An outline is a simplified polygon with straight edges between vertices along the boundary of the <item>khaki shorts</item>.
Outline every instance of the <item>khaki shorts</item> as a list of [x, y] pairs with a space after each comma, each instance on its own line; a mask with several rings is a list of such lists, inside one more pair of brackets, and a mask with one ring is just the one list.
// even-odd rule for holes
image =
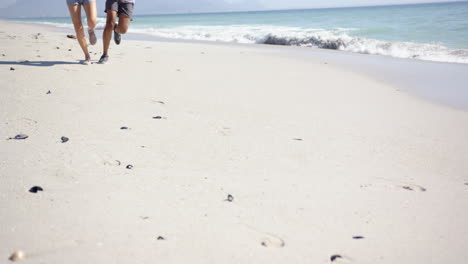
[[128, 16], [126, 17], [132, 18], [133, 13], [134, 9], [134, 4], [132, 3], [125, 3], [120, 0], [106, 0], [105, 12], [110, 11], [116, 11], [118, 15], [122, 14]]

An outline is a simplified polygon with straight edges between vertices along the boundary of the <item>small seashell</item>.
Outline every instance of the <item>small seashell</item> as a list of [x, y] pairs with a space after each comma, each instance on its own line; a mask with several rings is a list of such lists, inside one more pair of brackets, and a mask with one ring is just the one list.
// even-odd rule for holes
[[354, 236], [351, 238], [356, 239], [364, 239], [364, 237], [362, 236]]
[[128, 130], [129, 128], [125, 126], [124, 126], [119, 129], [123, 130]]
[[15, 69], [16, 68], [10, 67], [10, 71], [14, 71]]
[[51, 94], [51, 91], [49, 89], [48, 92], [45, 94]]
[[64, 136], [62, 136], [61, 139], [62, 143], [65, 143], [69, 141], [69, 138], [68, 138]]
[[231, 194], [228, 194], [227, 199], [224, 201], [233, 202], [234, 198]]
[[338, 258], [342, 258], [342, 256], [340, 255], [332, 255], [330, 258], [330, 259], [332, 262], [336, 260]]
[[10, 257], [9, 260], [14, 262], [16, 261], [20, 261], [25, 259], [26, 255], [24, 251], [20, 250], [16, 250]]
[[160, 116], [154, 116], [153, 119], [162, 119], [162, 117]]
[[9, 140], [13, 139], [16, 140], [23, 140], [28, 138], [28, 135], [23, 134], [19, 134], [14, 137], [10, 137]]
[[162, 236], [158, 236], [157, 239], [158, 240], [164, 240], [166, 239]]
[[30, 188], [29, 192], [33, 193], [37, 193], [39, 191], [44, 191], [42, 187], [38, 186], [33, 186], [35, 187]]
[[74, 39], [76, 39], [76, 36], [74, 35], [67, 35], [67, 38]]
[[130, 164], [126, 166], [126, 169], [133, 169], [133, 165], [130, 165]]

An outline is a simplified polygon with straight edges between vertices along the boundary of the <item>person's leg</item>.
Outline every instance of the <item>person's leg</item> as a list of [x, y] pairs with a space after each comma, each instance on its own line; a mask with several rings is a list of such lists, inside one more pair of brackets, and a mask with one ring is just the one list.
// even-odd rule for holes
[[69, 12], [74, 26], [75, 31], [77, 35], [77, 39], [85, 55], [85, 62], [90, 60], [90, 55], [88, 51], [87, 45], [87, 41], [84, 32], [84, 30], [81, 19], [81, 5], [68, 5]]
[[96, 2], [94, 1], [87, 1], [83, 6], [84, 9], [87, 17], [88, 30], [90, 42], [91, 45], [95, 45], [97, 41], [96, 34], [95, 36], [94, 30], [96, 26], [97, 22], [97, 13]]
[[120, 2], [118, 9], [119, 21], [117, 26], [115, 27], [114, 32], [114, 40], [117, 45], [119, 45], [121, 41], [121, 34], [125, 34], [127, 32], [129, 25], [130, 24], [134, 9], [134, 4], [132, 3], [124, 3]]
[[103, 35], [103, 56], [108, 56], [108, 51], [110, 44], [114, 27], [116, 23], [117, 11], [109, 10], [107, 12], [107, 17], [105, 29]]
[[121, 34], [125, 34], [128, 30], [131, 20], [129, 17], [123, 14], [120, 14], [119, 17], [119, 19], [117, 27], [115, 29], [116, 32]]

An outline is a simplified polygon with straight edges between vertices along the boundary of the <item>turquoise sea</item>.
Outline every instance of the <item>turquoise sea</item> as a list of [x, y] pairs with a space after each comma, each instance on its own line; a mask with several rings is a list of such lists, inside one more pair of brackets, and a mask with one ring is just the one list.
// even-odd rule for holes
[[[161, 38], [259, 44], [289, 45], [341, 50], [358, 53], [383, 55], [395, 57], [445, 62], [468, 63], [468, 2], [455, 2], [453, 3], [441, 3], [389, 6], [320, 9], [222, 13], [155, 15], [135, 16], [130, 32], [153, 35]], [[50, 24], [60, 27], [72, 27], [69, 18], [24, 19], [23, 21]], [[99, 28], [103, 28], [105, 22], [104, 18], [99, 18]], [[138, 13], [138, 2], [136, 8]]]

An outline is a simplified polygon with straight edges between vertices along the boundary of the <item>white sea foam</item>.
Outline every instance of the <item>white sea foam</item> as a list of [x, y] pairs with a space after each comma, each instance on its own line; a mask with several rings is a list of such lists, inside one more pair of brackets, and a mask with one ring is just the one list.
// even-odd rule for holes
[[[316, 28], [308, 28], [265, 25], [240, 25], [218, 26], [183, 26], [154, 28], [153, 27], [135, 24], [130, 30], [130, 32], [147, 34], [163, 38], [174, 39], [211, 41], [220, 42], [300, 46], [340, 50], [358, 53], [390, 56], [400, 58], [416, 59], [423, 60], [443, 62], [462, 63], [468, 63], [468, 49], [451, 49], [439, 44], [424, 44], [409, 42], [394, 42], [365, 38], [353, 37], [353, 32], [359, 30], [355, 28], [335, 28], [331, 30], [327, 30]], [[42, 22], [44, 24], [54, 25], [60, 27], [67, 27], [72, 28], [72, 24], [62, 24], [58, 23]], [[97, 30], [103, 29], [105, 25], [105, 18], [99, 18]]]

